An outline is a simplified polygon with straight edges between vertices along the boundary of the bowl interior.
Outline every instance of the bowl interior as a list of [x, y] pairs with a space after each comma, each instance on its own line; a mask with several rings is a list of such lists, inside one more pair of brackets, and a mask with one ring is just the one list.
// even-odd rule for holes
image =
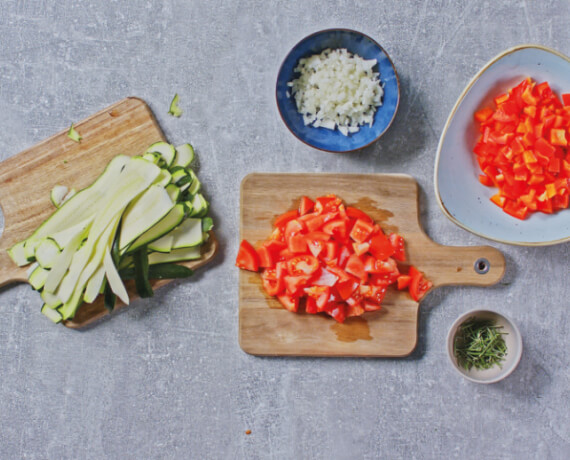
[[[278, 73], [276, 89], [276, 98], [279, 111], [285, 123], [296, 137], [315, 148], [332, 152], [346, 152], [359, 149], [368, 145], [376, 140], [387, 130], [395, 116], [399, 102], [399, 84], [396, 71], [387, 53], [373, 40], [365, 35], [355, 31], [341, 29], [335, 29], [318, 32], [303, 39], [294, 47], [286, 57]], [[286, 84], [299, 76], [294, 70], [298, 63], [299, 59], [319, 53], [328, 48], [334, 49], [343, 48], [366, 59], [376, 59], [378, 63], [374, 70], [380, 72], [380, 79], [384, 86], [383, 105], [377, 108], [372, 126], [362, 126], [359, 132], [344, 137], [337, 129], [333, 131], [325, 128], [316, 128], [304, 125], [302, 115], [298, 113], [294, 98], [288, 96], [290, 89]]]
[[[471, 381], [479, 383], [494, 383], [503, 379], [512, 373], [520, 361], [522, 354], [522, 338], [518, 329], [514, 323], [499, 313], [487, 310], [474, 310], [466, 313], [460, 316], [454, 323], [449, 331], [447, 341], [447, 348], [449, 357], [455, 369], [466, 378]], [[503, 332], [507, 333], [503, 336], [507, 349], [507, 355], [502, 363], [502, 367], [497, 366], [484, 370], [478, 370], [474, 368], [466, 370], [458, 365], [454, 353], [454, 340], [461, 324], [471, 317], [494, 320], [497, 325], [503, 327]]]
[[570, 210], [564, 210], [550, 216], [539, 212], [522, 221], [508, 215], [488, 199], [498, 191], [494, 188], [484, 186], [477, 181], [480, 170], [473, 152], [479, 133], [473, 115], [475, 111], [486, 106], [493, 107], [493, 98], [514, 86], [528, 76], [539, 82], [548, 81], [557, 95], [570, 91], [570, 60], [550, 50], [538, 47], [526, 46], [510, 51], [488, 64], [466, 89], [457, 102], [444, 129], [440, 140], [436, 162], [435, 179], [436, 194], [442, 210], [453, 221], [467, 230], [492, 240], [514, 244], [529, 245], [554, 244], [570, 239]]

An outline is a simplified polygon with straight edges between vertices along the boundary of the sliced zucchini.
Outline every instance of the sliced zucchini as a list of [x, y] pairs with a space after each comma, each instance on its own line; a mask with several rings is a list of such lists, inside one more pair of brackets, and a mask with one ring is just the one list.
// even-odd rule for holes
[[[194, 273], [190, 268], [174, 263], [166, 263], [149, 266], [149, 271], [148, 275], [149, 279], [166, 279], [185, 278], [190, 276]], [[134, 268], [129, 268], [120, 271], [122, 279], [135, 279], [135, 272]]]
[[95, 301], [101, 290], [103, 286], [105, 278], [105, 270], [103, 265], [99, 265], [95, 272], [91, 276], [91, 277], [87, 283], [83, 297], [83, 302], [91, 303]]
[[211, 217], [206, 217], [202, 218], [202, 231], [205, 232], [209, 232], [213, 227], [213, 221]]
[[41, 309], [41, 313], [43, 314], [53, 322], [58, 323], [62, 321], [62, 315], [56, 310], [49, 307], [48, 305], [44, 304]]
[[196, 247], [185, 248], [173, 250], [169, 253], [163, 253], [153, 252], [148, 255], [149, 265], [153, 265], [165, 263], [179, 262], [183, 261], [200, 259], [201, 255], [201, 247], [195, 246]]
[[153, 290], [149, 280], [149, 263], [148, 259], [147, 248], [144, 246], [133, 253], [135, 276], [135, 285], [138, 293], [141, 298], [153, 297]]
[[177, 118], [181, 116], [183, 112], [181, 108], [178, 105], [179, 97], [180, 96], [176, 93], [173, 98], [170, 105], [168, 113], [169, 114]]
[[199, 245], [202, 243], [202, 228], [201, 219], [193, 218], [187, 218], [175, 229], [166, 236], [171, 235], [174, 237], [172, 245], [172, 249], [178, 249], [191, 247]]
[[79, 133], [75, 130], [73, 123], [72, 123], [68, 131], [67, 136], [72, 140], [79, 143], [80, 142], [82, 138]]
[[156, 153], [160, 154], [165, 163], [167, 167], [171, 166], [175, 159], [176, 154], [176, 150], [173, 145], [163, 141], [161, 141], [153, 144], [149, 147], [145, 153]]
[[185, 168], [189, 166], [193, 160], [195, 155], [194, 150], [191, 144], [187, 143], [176, 147], [176, 157], [174, 162], [172, 166], [180, 166]]
[[55, 185], [52, 189], [50, 195], [50, 199], [53, 205], [57, 208], [59, 208], [63, 202], [66, 195], [68, 194], [69, 190], [67, 186], [61, 185]]
[[40, 243], [37, 248], [35, 252], [35, 257], [40, 266], [47, 269], [51, 268], [61, 251], [61, 250], [57, 243], [51, 238], [44, 238]]
[[174, 240], [174, 236], [170, 234], [166, 234], [160, 238], [148, 244], [148, 250], [153, 251], [164, 253], [171, 252]]
[[31, 273], [28, 278], [28, 280], [33, 289], [40, 290], [44, 284], [50, 271], [38, 265]]
[[163, 168], [160, 173], [155, 182], [155, 185], [159, 185], [165, 187], [171, 182], [171, 174], [168, 170], [168, 169]]
[[176, 185], [172, 183], [169, 183], [165, 188], [170, 197], [173, 202], [177, 202], [181, 194], [180, 188]]
[[201, 187], [201, 183], [196, 175], [193, 170], [189, 169], [187, 170], [192, 179], [190, 187], [188, 189], [188, 193], [192, 195], [196, 194], [200, 191]]
[[17, 243], [7, 250], [10, 257], [18, 266], [22, 266], [26, 265], [30, 262], [26, 256], [25, 245], [25, 240]]
[[122, 221], [119, 240], [119, 250], [122, 251], [125, 249], [143, 233], [148, 229], [152, 227], [167, 215], [174, 206], [174, 204], [164, 187], [158, 185], [154, 185], [149, 188], [129, 205], [125, 211]]
[[175, 228], [181, 223], [185, 216], [183, 204], [176, 204], [165, 217], [158, 222], [141, 235], [128, 247], [127, 252], [131, 252], [144, 245], [146, 245], [155, 241]]

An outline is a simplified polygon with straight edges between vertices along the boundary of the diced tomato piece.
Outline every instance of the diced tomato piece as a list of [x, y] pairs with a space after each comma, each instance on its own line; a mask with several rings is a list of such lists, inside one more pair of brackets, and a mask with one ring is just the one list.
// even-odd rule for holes
[[327, 313], [337, 321], [337, 322], [342, 323], [345, 321], [346, 317], [346, 313], [345, 306], [341, 303], [330, 303], [326, 308]]
[[360, 256], [364, 254], [368, 251], [370, 247], [370, 243], [366, 242], [361, 243], [353, 242], [352, 246], [356, 255]]
[[361, 219], [357, 219], [350, 233], [350, 237], [356, 242], [361, 243], [366, 241], [370, 236], [374, 229], [373, 224], [365, 220]]
[[341, 204], [341, 200], [334, 195], [327, 195], [327, 196], [316, 198], [314, 208], [318, 214], [325, 213], [335, 212], [338, 210], [338, 206]]
[[397, 279], [397, 286], [398, 290], [402, 290], [409, 286], [412, 278], [408, 275], [399, 275]]
[[342, 238], [344, 239], [347, 235], [347, 222], [341, 219], [334, 219], [329, 222], [325, 223], [322, 228], [323, 232], [333, 236]]
[[294, 234], [288, 238], [288, 250], [294, 254], [305, 253], [308, 251], [307, 242], [306, 238], [301, 234]]
[[294, 276], [299, 275], [311, 275], [315, 273], [320, 267], [319, 261], [314, 256], [308, 255], [299, 255], [290, 259], [286, 262], [287, 266], [287, 270], [289, 274]]
[[409, 287], [409, 291], [411, 296], [415, 301], [420, 301], [427, 292], [432, 286], [432, 283], [424, 278], [422, 273], [418, 271], [415, 267], [411, 266], [409, 272], [411, 279]]
[[329, 269], [332, 267], [322, 267], [319, 271], [315, 273], [315, 275], [311, 281], [313, 285], [320, 286], [332, 286], [336, 285], [339, 279], [339, 276]]
[[278, 263], [276, 268], [271, 268], [263, 270], [261, 277], [263, 286], [268, 295], [275, 296], [281, 293], [285, 288], [284, 278], [285, 268], [283, 268], [284, 264], [283, 262]]
[[296, 210], [291, 210], [281, 215], [276, 218], [273, 225], [276, 227], [281, 227], [288, 223], [289, 221], [297, 218], [298, 216], [298, 211]]
[[360, 209], [349, 206], [347, 206], [346, 209], [346, 213], [348, 217], [356, 220], [360, 219], [372, 224], [373, 220], [370, 216]]
[[510, 215], [519, 219], [524, 220], [528, 213], [528, 207], [524, 206], [517, 202], [512, 200], [508, 200], [503, 208], [504, 211]]
[[262, 246], [258, 248], [257, 247], [256, 251], [258, 255], [259, 263], [259, 267], [269, 268], [275, 266], [275, 260], [273, 254], [270, 249], [266, 246]]
[[564, 93], [566, 94], [562, 94], [562, 99], [564, 106], [570, 106], [570, 93]]
[[321, 253], [325, 247], [325, 242], [320, 240], [311, 240], [307, 239], [307, 246], [309, 250], [314, 257], [318, 257]]
[[567, 146], [568, 144], [567, 140], [566, 139], [566, 131], [563, 129], [556, 129], [552, 128], [550, 132], [550, 141], [552, 145]]
[[483, 108], [483, 109], [476, 111], [474, 115], [475, 119], [480, 122], [484, 122], [488, 120], [493, 114], [493, 109], [489, 108]]
[[367, 271], [366, 273], [364, 263], [359, 255], [352, 254], [349, 258], [346, 264], [345, 271], [350, 274], [351, 274], [360, 279], [364, 282], [367, 280], [368, 276]]
[[387, 237], [383, 234], [377, 234], [371, 238], [370, 243], [370, 248], [369, 252], [373, 255], [379, 260], [383, 260], [391, 256], [396, 252], [394, 248]]
[[329, 286], [313, 286], [303, 289], [307, 295], [312, 298], [315, 299], [316, 303], [317, 311], [324, 311], [329, 301], [331, 293], [331, 290]]
[[317, 308], [316, 301], [314, 298], [308, 297], [306, 300], [305, 309], [306, 313], [311, 314], [315, 314], [319, 313], [319, 312]]
[[312, 211], [315, 203], [309, 198], [307, 196], [303, 196], [300, 203], [299, 210], [299, 216], [303, 216], [307, 214]]
[[380, 303], [378, 303], [368, 300], [363, 300], [362, 305], [363, 309], [367, 312], [377, 311], [381, 309], [382, 308]]
[[294, 297], [286, 294], [282, 294], [277, 296], [279, 302], [283, 305], [285, 309], [292, 312], [296, 312], [298, 311], [299, 303], [299, 299], [298, 297]]
[[239, 247], [235, 265], [240, 268], [243, 269], [256, 272], [259, 270], [259, 256], [257, 252], [253, 246], [246, 240], [242, 240]]
[[304, 287], [306, 287], [309, 282], [310, 276], [302, 275], [298, 275], [294, 276], [290, 275], [285, 275], [284, 278], [285, 287], [287, 294], [293, 296], [297, 296]]
[[345, 300], [351, 296], [359, 285], [359, 283], [351, 279], [347, 279], [349, 280], [339, 282], [336, 284], [336, 288], [342, 300]]
[[291, 219], [293, 220], [288, 221], [285, 227], [284, 236], [286, 241], [288, 241], [291, 237], [292, 236], [301, 233], [304, 229], [305, 228], [302, 222], [296, 219]]
[[395, 233], [391, 233], [388, 238], [394, 250], [394, 254], [391, 256], [395, 259], [402, 262], [406, 261], [405, 246], [405, 242], [403, 237]]

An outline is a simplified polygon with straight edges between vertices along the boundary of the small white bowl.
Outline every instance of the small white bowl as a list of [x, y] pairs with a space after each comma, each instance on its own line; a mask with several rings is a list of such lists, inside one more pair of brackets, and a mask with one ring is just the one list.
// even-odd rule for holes
[[[521, 359], [523, 347], [521, 335], [516, 325], [508, 318], [494, 311], [476, 309], [467, 312], [460, 316], [452, 325], [448, 333], [447, 340], [447, 350], [449, 358], [455, 370], [464, 377], [472, 382], [488, 384], [497, 382], [505, 378], [514, 371]], [[495, 321], [496, 325], [503, 327], [502, 331], [507, 334], [503, 336], [507, 349], [507, 354], [504, 361], [501, 363], [502, 367], [496, 365], [489, 369], [479, 370], [473, 367], [468, 371], [458, 365], [457, 361], [454, 354], [454, 340], [457, 332], [461, 324], [471, 317], [479, 319], [491, 319]]]

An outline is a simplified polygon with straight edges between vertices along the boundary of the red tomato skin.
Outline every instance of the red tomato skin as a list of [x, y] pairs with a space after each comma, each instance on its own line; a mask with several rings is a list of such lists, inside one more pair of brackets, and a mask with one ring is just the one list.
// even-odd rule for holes
[[302, 216], [307, 214], [312, 211], [315, 203], [309, 198], [307, 196], [303, 196], [301, 199], [299, 209], [299, 215]]
[[274, 222], [274, 227], [281, 227], [285, 225], [291, 220], [296, 219], [298, 216], [298, 210], [291, 210], [277, 217]]
[[345, 271], [350, 274], [360, 279], [361, 281], [366, 282], [368, 278], [368, 275], [365, 270], [364, 263], [361, 258], [355, 254], [352, 254], [349, 258], [345, 267]]
[[395, 233], [389, 234], [389, 240], [391, 244], [394, 249], [394, 254], [391, 256], [395, 259], [402, 262], [406, 262], [405, 246], [405, 242], [403, 237]]
[[277, 298], [284, 308], [292, 312], [296, 312], [298, 311], [299, 303], [299, 298], [297, 297], [293, 297], [289, 295], [285, 294], [282, 294], [277, 296]]
[[242, 240], [239, 247], [235, 265], [239, 268], [255, 272], [259, 271], [259, 256], [257, 252], [253, 246], [246, 240]]
[[360, 219], [368, 222], [372, 224], [373, 223], [373, 219], [367, 214], [361, 210], [353, 207], [347, 206], [346, 209], [346, 213], [348, 217], [355, 219]]
[[370, 248], [369, 252], [377, 258], [377, 259], [382, 260], [386, 259], [394, 254], [395, 251], [388, 238], [382, 233], [378, 233], [370, 239]]
[[259, 267], [266, 268], [274, 267], [275, 263], [274, 256], [267, 246], [262, 246], [256, 249], [259, 259]]

